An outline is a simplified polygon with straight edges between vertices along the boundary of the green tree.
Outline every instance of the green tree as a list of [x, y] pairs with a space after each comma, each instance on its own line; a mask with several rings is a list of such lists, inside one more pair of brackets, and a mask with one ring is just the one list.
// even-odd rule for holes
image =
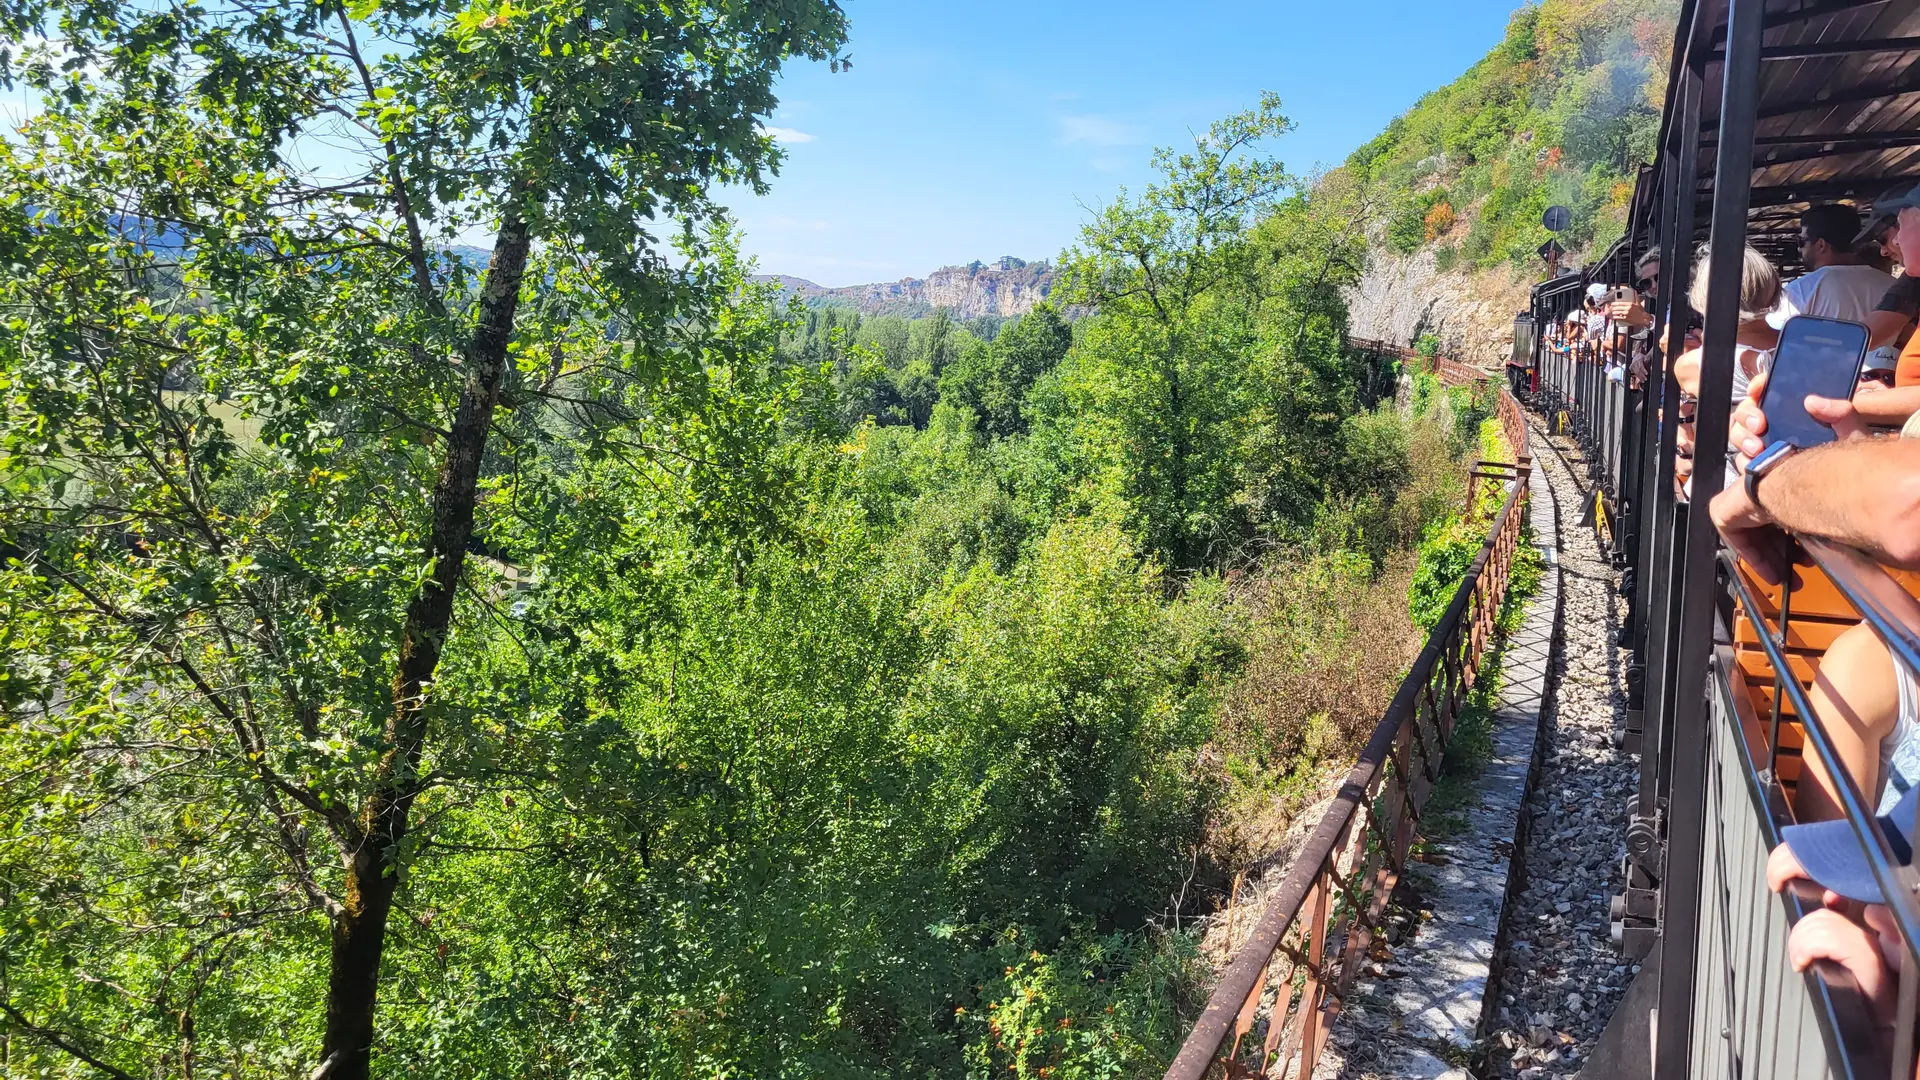
[[[772, 327], [722, 311], [743, 286], [708, 191], [717, 183], [763, 188], [779, 154], [758, 125], [774, 109], [773, 78], [788, 56], [832, 57], [845, 37], [843, 13], [830, 0], [453, 6], [211, 3], [170, 9], [24, 0], [0, 4], [0, 20], [24, 47], [0, 54], [0, 76], [39, 91], [46, 111], [0, 148], [0, 293], [10, 330], [0, 337], [0, 539], [6, 546], [6, 768], [18, 796], [5, 802], [10, 897], [0, 921], [9, 954], [29, 940], [46, 963], [33, 978], [8, 968], [4, 1023], [41, 1049], [122, 1074], [149, 1072], [142, 1055], [239, 1057], [256, 1041], [314, 1055], [329, 1078], [366, 1077], [377, 1042], [375, 1004], [397, 895], [434, 849], [421, 802], [489, 774], [501, 750], [484, 708], [438, 676], [493, 613], [470, 552], [486, 548], [489, 513], [520, 513], [512, 480], [545, 453], [660, 456], [701, 530], [756, 529], [770, 500], [765, 418], [747, 361], [770, 344]], [[290, 965], [281, 1001], [199, 997], [222, 973]], [[485, 271], [434, 249], [474, 229], [494, 236]], [[306, 975], [307, 917], [325, 920], [324, 977]], [[323, 141], [347, 161], [325, 178], [304, 164]], [[685, 267], [676, 270], [649, 229], [672, 222]], [[75, 985], [73, 964], [108, 967], [127, 979]], [[321, 1029], [281, 1026], [316, 999], [324, 1003]], [[250, 446], [227, 423], [236, 412], [260, 430]]]
[[1045, 435], [1088, 488], [1087, 503], [1121, 514], [1133, 525], [1144, 549], [1180, 571], [1220, 564], [1256, 529], [1310, 519], [1317, 479], [1338, 456], [1330, 452], [1342, 410], [1352, 406], [1353, 373], [1342, 352], [1346, 310], [1338, 290], [1358, 277], [1372, 205], [1367, 185], [1347, 179], [1306, 191], [1274, 160], [1256, 155], [1255, 146], [1290, 128], [1271, 94], [1258, 109], [1218, 122], [1187, 153], [1159, 152], [1155, 160], [1163, 178], [1136, 199], [1124, 197], [1101, 213], [1066, 260], [1068, 300], [1095, 308], [1062, 368], [1058, 388], [1028, 395], [1048, 398]]
[[985, 431], [1003, 437], [1027, 431], [1027, 419], [1024, 409], [1025, 396], [1039, 378], [1056, 367], [1072, 345], [1072, 330], [1053, 308], [1043, 304], [1002, 330], [987, 348], [963, 351], [957, 361], [946, 369], [941, 375], [941, 399], [974, 409]]

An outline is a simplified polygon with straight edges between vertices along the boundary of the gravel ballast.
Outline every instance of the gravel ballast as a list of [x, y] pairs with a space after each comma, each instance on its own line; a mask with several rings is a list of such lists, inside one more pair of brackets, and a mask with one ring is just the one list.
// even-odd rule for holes
[[[1552, 440], [1533, 423], [1534, 483], [1551, 490], [1560, 516], [1556, 559], [1561, 591], [1562, 631], [1552, 657], [1533, 782], [1525, 807], [1526, 824], [1511, 884], [1491, 880], [1489, 888], [1509, 888], [1481, 1027], [1484, 1037], [1470, 1049], [1429, 1036], [1403, 1006], [1400, 984], [1420, 981], [1421, 940], [1445, 913], [1428, 910], [1406, 913], [1414, 931], [1354, 987], [1315, 1076], [1320, 1078], [1442, 1077], [1453, 1080], [1471, 1075], [1532, 1080], [1572, 1076], [1580, 1070], [1637, 970], [1610, 941], [1609, 905], [1625, 850], [1624, 829], [1637, 774], [1634, 758], [1617, 750], [1613, 737], [1625, 713], [1624, 673], [1628, 654], [1612, 645], [1626, 608], [1617, 590], [1618, 577], [1603, 557], [1592, 529], [1577, 523], [1589, 492], [1578, 482], [1560, 453], [1583, 469], [1570, 441]], [[1413, 890], [1432, 889], [1424, 867], [1410, 866], [1406, 880]], [[1431, 909], [1428, 897], [1409, 895], [1402, 900]]]
[[[1610, 939], [1609, 898], [1618, 890], [1628, 812], [1638, 779], [1635, 758], [1615, 748], [1614, 734], [1624, 720], [1626, 651], [1613, 645], [1626, 612], [1616, 573], [1604, 559], [1592, 529], [1576, 525], [1578, 509], [1587, 496], [1536, 421], [1533, 426], [1536, 474], [1551, 484], [1560, 497], [1564, 618], [1555, 689], [1548, 701], [1542, 767], [1528, 803], [1529, 839], [1522, 855], [1524, 878], [1513, 899], [1502, 950], [1496, 958], [1497, 998], [1489, 1007], [1486, 1075], [1534, 1080], [1574, 1075], [1592, 1049], [1638, 968], [1620, 954]], [[1555, 439], [1551, 443], [1575, 463], [1580, 459], [1569, 440]]]

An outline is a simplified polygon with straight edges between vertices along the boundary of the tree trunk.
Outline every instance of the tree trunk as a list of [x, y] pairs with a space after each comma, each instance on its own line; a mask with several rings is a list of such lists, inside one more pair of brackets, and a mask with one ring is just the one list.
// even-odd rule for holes
[[397, 884], [396, 848], [407, 832], [409, 810], [418, 793], [418, 769], [427, 733], [426, 693], [442, 653], [473, 522], [480, 467], [503, 378], [531, 236], [518, 213], [511, 210], [502, 224], [481, 296], [478, 323], [463, 358], [466, 374], [434, 492], [432, 529], [425, 553], [432, 566], [431, 577], [410, 602], [402, 632], [390, 714], [385, 731], [386, 750], [377, 767], [374, 786], [359, 814], [355, 849], [345, 853], [346, 875], [342, 911], [333, 921], [329, 992], [321, 1068], [314, 1075], [329, 1080], [364, 1080], [368, 1075], [374, 1032], [375, 1000], [387, 922]]

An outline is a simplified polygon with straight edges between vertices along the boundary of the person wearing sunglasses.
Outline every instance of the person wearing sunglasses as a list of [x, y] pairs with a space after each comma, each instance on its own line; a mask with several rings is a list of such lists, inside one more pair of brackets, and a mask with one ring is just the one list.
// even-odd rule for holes
[[1864, 222], [1857, 208], [1841, 204], [1813, 205], [1801, 215], [1797, 239], [1800, 261], [1809, 271], [1785, 285], [1780, 304], [1766, 315], [1765, 320], [1741, 325], [1739, 343], [1768, 352], [1778, 345], [1779, 330], [1795, 315], [1810, 315], [1870, 325], [1873, 312], [1895, 282], [1891, 275], [1865, 263], [1859, 251]]
[[1650, 328], [1654, 321], [1647, 302], [1657, 288], [1661, 254], [1657, 248], [1642, 254], [1635, 267], [1639, 296], [1634, 299], [1613, 301], [1609, 306], [1608, 315], [1615, 324], [1627, 327], [1637, 334]]
[[1632, 348], [1625, 374], [1628, 387], [1637, 390], [1642, 386], [1650, 366], [1652, 352], [1657, 346], [1651, 331], [1654, 321], [1650, 311], [1658, 285], [1661, 255], [1660, 249], [1655, 248], [1641, 255], [1635, 267], [1639, 296], [1632, 300], [1616, 301], [1610, 305], [1609, 314], [1615, 323], [1628, 328]]
[[1912, 331], [1920, 310], [1920, 256], [1920, 186], [1904, 186], [1888, 192], [1873, 203], [1873, 216], [1857, 237], [1863, 243], [1877, 244], [1882, 252], [1902, 265], [1903, 273], [1887, 291], [1867, 322], [1874, 347], [1889, 343], [1902, 346], [1896, 359], [1882, 364], [1870, 357], [1866, 374], [1873, 375], [1877, 383], [1870, 388], [1864, 380], [1860, 389], [1874, 392], [1855, 395], [1855, 409], [1865, 424], [1882, 429], [1900, 427], [1920, 411], [1920, 334]]

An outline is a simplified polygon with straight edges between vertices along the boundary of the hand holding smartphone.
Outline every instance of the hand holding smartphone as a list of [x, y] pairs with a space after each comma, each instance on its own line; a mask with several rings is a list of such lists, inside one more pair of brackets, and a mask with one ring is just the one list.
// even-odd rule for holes
[[1830, 427], [1809, 415], [1804, 402], [1809, 395], [1849, 400], [1857, 384], [1870, 339], [1869, 328], [1856, 323], [1803, 315], [1790, 318], [1781, 330], [1766, 388], [1764, 448], [1748, 466], [1748, 471], [1761, 475], [1790, 452], [1834, 441], [1838, 434]]

